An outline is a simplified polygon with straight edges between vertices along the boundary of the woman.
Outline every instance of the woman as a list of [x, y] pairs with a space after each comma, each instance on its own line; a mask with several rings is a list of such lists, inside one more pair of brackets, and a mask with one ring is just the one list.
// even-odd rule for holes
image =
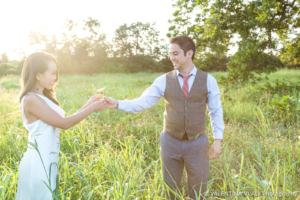
[[28, 147], [20, 163], [19, 169], [18, 186], [16, 200], [53, 200], [52, 193], [56, 188], [56, 182], [58, 157], [60, 148], [59, 141], [59, 129], [67, 129], [77, 124], [93, 112], [104, 110], [106, 105], [104, 100], [99, 101], [100, 95], [96, 95], [90, 98], [86, 105], [81, 108], [77, 113], [69, 117], [64, 118], [65, 113], [58, 102], [55, 95], [54, 87], [58, 81], [58, 76], [57, 61], [52, 55], [42, 52], [37, 52], [30, 55], [26, 60], [23, 67], [21, 78], [22, 89], [20, 93], [19, 100], [21, 104], [23, 124], [25, 128], [29, 131], [28, 138]]

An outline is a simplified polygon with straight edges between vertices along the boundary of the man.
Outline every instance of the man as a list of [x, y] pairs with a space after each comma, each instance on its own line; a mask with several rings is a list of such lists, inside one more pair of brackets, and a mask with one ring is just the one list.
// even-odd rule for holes
[[[214, 134], [215, 141], [210, 150], [211, 159], [217, 158], [221, 152], [221, 143], [223, 139], [223, 132], [225, 127], [223, 123], [223, 115], [222, 106], [220, 100], [220, 92], [216, 80], [210, 75], [199, 70], [194, 66], [193, 61], [195, 53], [195, 45], [191, 38], [187, 36], [178, 36], [170, 39], [170, 58], [174, 66], [175, 70], [156, 78], [153, 84], [137, 99], [118, 101], [108, 97], [104, 97], [107, 103], [106, 108], [123, 110], [124, 112], [135, 113], [140, 112], [155, 105], [161, 97], [165, 97], [164, 129], [159, 138], [159, 142], [161, 149], [161, 153], [163, 177], [169, 187], [175, 191], [179, 190], [184, 166], [187, 172], [188, 190], [190, 198], [195, 199], [195, 192], [203, 198], [204, 194], [207, 189], [207, 180], [209, 173], [209, 144], [207, 136], [205, 133], [206, 123], [206, 104], [210, 112], [209, 114]], [[166, 195], [171, 199], [175, 199], [175, 195], [172, 193]]]

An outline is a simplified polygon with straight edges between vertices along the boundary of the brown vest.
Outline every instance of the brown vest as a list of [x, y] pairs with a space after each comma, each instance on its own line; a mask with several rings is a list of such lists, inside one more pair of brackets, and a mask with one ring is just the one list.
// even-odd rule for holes
[[175, 70], [174, 70], [166, 74], [166, 87], [164, 95], [165, 101], [164, 124], [164, 129], [165, 131], [180, 140], [186, 132], [189, 140], [193, 140], [199, 133], [199, 136], [205, 133], [206, 123], [206, 111], [207, 93], [208, 95], [207, 86], [207, 73], [197, 70], [196, 76], [190, 91], [186, 99], [184, 95], [179, 83], [177, 75]]

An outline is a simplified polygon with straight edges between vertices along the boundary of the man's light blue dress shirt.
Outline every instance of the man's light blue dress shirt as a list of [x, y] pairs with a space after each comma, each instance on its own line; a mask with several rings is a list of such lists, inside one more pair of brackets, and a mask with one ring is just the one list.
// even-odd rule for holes
[[[131, 100], [118, 100], [119, 104], [118, 109], [130, 113], [137, 113], [142, 111], [155, 105], [164, 95], [165, 90], [166, 86], [166, 74], [165, 74], [155, 79], [154, 83], [148, 88], [144, 92], [139, 98]], [[212, 129], [214, 134], [214, 139], [223, 139], [223, 134], [225, 127], [223, 121], [223, 114], [222, 105], [220, 99], [220, 91], [215, 78], [208, 74], [207, 81], [207, 88], [208, 92], [207, 99], [207, 106], [209, 111], [209, 115], [211, 120]], [[197, 68], [195, 66], [189, 74], [193, 74], [188, 80], [189, 92], [192, 86], [197, 72]], [[184, 82], [183, 79], [179, 76], [180, 72], [176, 70], [177, 75], [181, 88]]]

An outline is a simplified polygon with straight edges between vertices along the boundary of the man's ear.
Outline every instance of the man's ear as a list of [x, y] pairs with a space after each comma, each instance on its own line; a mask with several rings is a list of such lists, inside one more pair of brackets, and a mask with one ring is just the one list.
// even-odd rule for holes
[[192, 59], [193, 53], [194, 53], [193, 50], [189, 50], [188, 52], [187, 50], [187, 54], [188, 58]]

